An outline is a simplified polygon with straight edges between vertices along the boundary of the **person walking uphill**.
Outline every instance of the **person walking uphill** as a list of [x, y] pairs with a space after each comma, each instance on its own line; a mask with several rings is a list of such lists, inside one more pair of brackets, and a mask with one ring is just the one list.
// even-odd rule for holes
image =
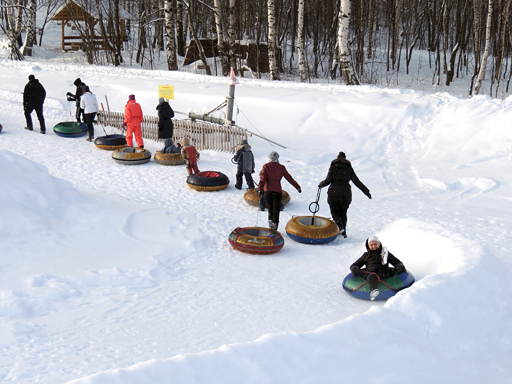
[[352, 196], [351, 187], [349, 183], [351, 181], [371, 200], [371, 195], [369, 190], [358, 178], [349, 160], [346, 159], [345, 153], [340, 152], [335, 160], [332, 161], [326, 178], [317, 186], [320, 188], [330, 185], [328, 192], [328, 202], [333, 220], [338, 225], [341, 235], [346, 238], [347, 211], [352, 200]]
[[250, 146], [246, 140], [242, 140], [241, 144], [238, 146], [236, 154], [233, 158], [233, 162], [237, 164], [236, 183], [234, 188], [241, 190], [243, 182], [243, 178], [245, 175], [245, 179], [248, 185], [248, 189], [253, 189], [255, 188], [253, 179], [251, 174], [255, 172], [255, 168], [254, 157]]
[[76, 121], [78, 122], [82, 122], [81, 118], [82, 115], [85, 121], [84, 111], [82, 107], [81, 109], [81, 97], [85, 91], [86, 84], [82, 82], [81, 78], [77, 78], [73, 83], [76, 87], [75, 94], [74, 94], [70, 92], [67, 93], [67, 100], [70, 101], [75, 101], [76, 105]]
[[182, 156], [185, 161], [186, 167], [187, 172], [189, 176], [200, 172], [197, 166], [197, 160], [199, 159], [200, 155], [195, 148], [195, 147], [190, 144], [190, 139], [186, 136], [182, 141], [183, 145], [181, 151]]
[[282, 196], [281, 179], [284, 177], [287, 181], [295, 187], [300, 194], [301, 192], [301, 187], [292, 177], [288, 172], [285, 166], [279, 164], [279, 154], [274, 151], [269, 154], [269, 162], [264, 165], [260, 174], [260, 181], [258, 186], [259, 194], [263, 193], [268, 207], [268, 219], [270, 229], [278, 230], [279, 218]]
[[139, 148], [144, 148], [144, 143], [142, 137], [141, 124], [143, 120], [143, 113], [141, 107], [135, 100], [135, 95], [129, 95], [129, 99], [125, 107], [124, 116], [124, 121], [123, 126], [127, 128], [126, 137], [127, 146], [132, 147], [133, 145], [133, 134], [135, 135], [135, 139], [137, 143]]
[[[174, 116], [174, 112], [168, 102], [163, 99], [165, 98], [159, 98], [159, 102], [156, 108], [158, 115], [158, 139], [164, 139], [164, 149], [173, 145], [172, 141], [173, 133], [174, 126], [173, 125], [172, 119]], [[163, 149], [161, 153], [167, 153]]]
[[32, 73], [29, 77], [29, 81], [24, 88], [23, 97], [24, 114], [26, 119], [26, 123], [27, 125], [25, 129], [32, 131], [33, 129], [33, 125], [31, 115], [32, 111], [36, 110], [37, 117], [39, 121], [40, 127], [40, 132], [44, 135], [46, 130], [45, 126], [45, 122], [43, 114], [43, 106], [46, 94], [46, 92], [44, 88]]
[[84, 93], [81, 97], [80, 106], [84, 111], [84, 119], [88, 129], [88, 137], [87, 141], [91, 142], [94, 137], [94, 132], [93, 121], [95, 117], [99, 110], [99, 108], [96, 96], [90, 92], [89, 86], [85, 86]]
[[[355, 262], [351, 265], [350, 269], [354, 276], [363, 278], [368, 281], [370, 289], [370, 299], [373, 301], [379, 294], [378, 285], [380, 280], [391, 276], [391, 272], [389, 266], [390, 263], [395, 267], [396, 273], [399, 274], [406, 272], [406, 269], [403, 263], [385, 248], [376, 236], [371, 236], [366, 240], [365, 244], [367, 251]], [[366, 265], [365, 269], [361, 268]]]

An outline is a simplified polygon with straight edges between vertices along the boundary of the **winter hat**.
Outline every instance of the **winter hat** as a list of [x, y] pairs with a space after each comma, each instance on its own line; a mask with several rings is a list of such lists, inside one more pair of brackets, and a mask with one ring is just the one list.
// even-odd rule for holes
[[346, 157], [345, 153], [343, 152], [339, 152], [338, 157], [338, 159], [345, 159]]
[[77, 78], [74, 82], [73, 84], [76, 86], [80, 85], [82, 82], [80, 78]]
[[30, 74], [28, 78], [29, 80], [30, 81], [35, 80], [35, 76], [32, 74], [31, 75]]
[[368, 238], [367, 242], [369, 245], [372, 241], [373, 243], [374, 241], [379, 243], [380, 245], [381, 243], [377, 236], [372, 236]]
[[269, 160], [273, 162], [278, 162], [279, 158], [279, 154], [277, 152], [273, 151], [268, 155]]
[[129, 101], [132, 100], [136, 101], [135, 100], [135, 95], [131, 94], [133, 95], [129, 95]]
[[190, 145], [190, 139], [188, 137], [184, 137], [182, 140], [183, 146], [185, 146]]
[[244, 139], [245, 140], [242, 140], [240, 145], [247, 145], [248, 143], [248, 141]]
[[159, 104], [163, 104], [165, 101], [166, 100], [162, 97], [160, 97], [159, 100]]

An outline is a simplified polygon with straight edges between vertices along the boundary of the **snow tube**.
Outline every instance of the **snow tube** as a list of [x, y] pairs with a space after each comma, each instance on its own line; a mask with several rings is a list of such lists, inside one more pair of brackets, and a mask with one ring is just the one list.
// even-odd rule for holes
[[154, 159], [156, 163], [164, 165], [181, 165], [185, 164], [185, 161], [180, 153], [170, 153], [172, 154], [164, 153], [160, 152], [162, 151], [157, 151], [154, 156]]
[[[258, 190], [259, 189], [255, 188], [247, 191], [244, 195], [244, 197], [245, 201], [251, 205], [260, 207], [259, 206], [259, 199], [260, 199]], [[283, 193], [281, 203], [282, 201], [283, 206], [287, 205], [290, 201], [291, 200], [290, 196], [287, 192], [283, 190]]]
[[300, 243], [313, 244], [324, 244], [335, 240], [339, 233], [339, 228], [334, 222], [326, 218], [315, 216], [297, 216], [288, 221], [286, 228], [286, 232], [290, 238]]
[[[380, 301], [384, 301], [395, 295], [398, 292], [403, 289], [410, 287], [414, 282], [414, 277], [411, 273], [407, 271], [397, 275], [395, 270], [391, 267], [391, 277], [384, 279], [379, 282], [378, 288], [380, 292], [375, 300]], [[355, 277], [351, 272], [345, 278], [343, 282], [343, 287], [347, 293], [356, 298], [364, 300], [370, 300], [370, 290], [368, 281], [360, 277]]]
[[2, 132], [3, 127], [0, 123], [0, 132]]
[[112, 157], [116, 162], [120, 164], [131, 165], [142, 164], [150, 161], [151, 157], [151, 152], [147, 150], [142, 148], [130, 147], [126, 147], [117, 150], [112, 153]]
[[64, 137], [76, 137], [83, 136], [87, 134], [87, 128], [86, 124], [77, 122], [61, 122], [55, 125], [53, 129], [55, 134]]
[[230, 244], [236, 249], [243, 252], [255, 254], [268, 254], [278, 252], [284, 245], [284, 239], [278, 231], [261, 227], [247, 227], [243, 228], [237, 228], [231, 232], [228, 238]]
[[127, 145], [125, 136], [118, 134], [110, 134], [112, 135], [100, 136], [95, 139], [94, 143], [98, 148], [106, 150], [115, 150], [123, 148]]
[[187, 180], [187, 184], [193, 189], [200, 191], [217, 191], [223, 189], [227, 187], [229, 183], [229, 178], [224, 174], [220, 172], [212, 171], [205, 171], [192, 175], [188, 176]]

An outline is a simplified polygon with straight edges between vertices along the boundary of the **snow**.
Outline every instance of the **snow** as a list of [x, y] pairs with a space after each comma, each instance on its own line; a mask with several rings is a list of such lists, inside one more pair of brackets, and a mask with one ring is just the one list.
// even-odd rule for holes
[[[23, 62], [1, 60], [0, 118], [3, 129], [0, 135], [0, 250], [0, 383], [164, 384], [170, 383], [336, 383], [362, 380], [366, 382], [463, 383], [508, 383], [512, 374], [511, 301], [507, 284], [511, 269], [512, 185], [508, 174], [512, 164], [512, 99], [499, 100], [480, 95], [469, 99], [451, 94], [367, 86], [353, 87], [331, 84], [304, 84], [239, 78], [236, 93], [236, 123], [287, 147], [277, 147], [253, 135], [250, 140], [259, 171], [271, 150], [279, 151], [281, 161], [302, 187], [302, 194], [283, 181], [292, 200], [281, 214], [280, 229], [286, 244], [278, 254], [257, 257], [233, 250], [226, 237], [237, 226], [267, 225], [266, 214], [247, 204], [233, 185], [236, 169], [229, 153], [202, 151], [199, 169], [224, 172], [232, 181], [226, 190], [210, 193], [194, 191], [187, 186], [184, 166], [168, 167], [151, 162], [135, 166], [120, 165], [83, 138], [64, 138], [53, 134], [53, 125], [73, 118], [75, 108], [64, 99], [76, 76], [84, 80], [106, 108], [106, 95], [111, 109], [122, 111], [128, 95], [134, 92], [146, 115], [156, 115], [159, 85], [174, 85], [175, 98], [170, 104], [177, 111], [212, 109], [228, 95], [228, 79], [188, 73], [105, 67], [36, 59]], [[283, 229], [293, 215], [306, 215], [329, 166], [340, 150], [346, 153], [361, 180], [372, 191], [371, 201], [353, 186], [353, 202], [349, 210], [348, 237], [319, 247], [293, 242]], [[375, 233], [414, 275], [417, 283], [384, 303], [360, 301], [344, 293], [342, 283], [351, 263], [363, 253], [365, 239]], [[22, 90], [32, 72], [48, 90], [44, 110], [48, 134], [40, 135], [34, 113], [34, 132], [23, 130]], [[321, 193], [319, 215], [330, 218], [325, 189]], [[96, 125], [95, 137], [116, 132], [113, 128]], [[146, 139], [145, 145], [153, 154], [163, 145]]]

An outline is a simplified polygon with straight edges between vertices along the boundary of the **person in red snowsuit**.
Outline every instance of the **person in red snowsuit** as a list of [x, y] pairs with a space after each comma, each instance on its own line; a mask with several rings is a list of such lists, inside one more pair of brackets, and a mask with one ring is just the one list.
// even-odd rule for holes
[[126, 141], [128, 146], [133, 147], [133, 134], [135, 134], [135, 139], [137, 143], [139, 148], [144, 148], [144, 145], [142, 137], [141, 124], [143, 120], [143, 113], [140, 105], [135, 100], [135, 95], [129, 95], [129, 100], [125, 107], [124, 118], [124, 122], [123, 126], [125, 126], [127, 130], [126, 135]]
[[190, 139], [186, 136], [182, 141], [182, 147], [181, 154], [184, 160], [185, 160], [186, 168], [188, 175], [195, 174], [200, 172], [197, 166], [197, 161], [200, 156], [199, 152], [190, 144]]

